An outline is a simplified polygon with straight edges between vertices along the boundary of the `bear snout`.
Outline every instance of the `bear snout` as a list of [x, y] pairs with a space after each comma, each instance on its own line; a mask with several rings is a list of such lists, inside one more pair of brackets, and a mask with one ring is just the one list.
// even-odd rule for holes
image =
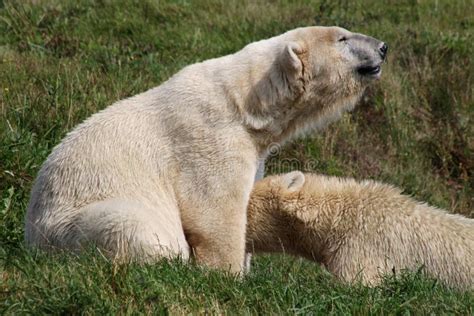
[[381, 46], [379, 48], [379, 53], [383, 60], [385, 60], [388, 50], [388, 46], [387, 44], [383, 42]]

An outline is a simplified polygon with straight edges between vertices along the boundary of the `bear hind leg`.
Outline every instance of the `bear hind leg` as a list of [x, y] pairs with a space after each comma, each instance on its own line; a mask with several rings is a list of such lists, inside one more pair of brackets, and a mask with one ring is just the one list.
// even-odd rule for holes
[[108, 257], [120, 260], [130, 260], [144, 262], [152, 262], [164, 257], [169, 258], [180, 257], [186, 261], [189, 257], [189, 248], [184, 235], [178, 210], [168, 209], [156, 209], [156, 205], [152, 207], [141, 202], [123, 199], [111, 199], [93, 203], [80, 209], [77, 224], [78, 235], [76, 242], [82, 246], [86, 244], [94, 244], [106, 253]]

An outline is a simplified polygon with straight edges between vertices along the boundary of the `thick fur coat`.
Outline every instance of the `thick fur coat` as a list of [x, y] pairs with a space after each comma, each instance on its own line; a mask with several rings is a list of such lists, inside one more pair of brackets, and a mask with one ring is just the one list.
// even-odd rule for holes
[[25, 235], [27, 244], [45, 249], [81, 249], [85, 243], [93, 242], [115, 256], [129, 255], [153, 258], [179, 254], [185, 258], [189, 257], [191, 245], [198, 262], [238, 273], [244, 267], [246, 208], [259, 164], [265, 158], [268, 144], [288, 141], [305, 130], [321, 128], [354, 106], [368, 84], [380, 75], [380, 67], [385, 55], [381, 41], [339, 28], [310, 27], [292, 30], [279, 36], [250, 44], [237, 53], [188, 66], [158, 87], [116, 103], [89, 118], [70, 132], [52, 152], [41, 168], [32, 191], [26, 217]]
[[366, 284], [377, 284], [383, 274], [398, 272], [403, 269], [416, 270], [422, 267], [423, 271], [451, 286], [471, 289], [474, 285], [474, 220], [458, 215], [450, 214], [445, 211], [417, 201], [403, 194], [398, 188], [373, 181], [364, 181], [293, 172], [285, 175], [268, 177], [256, 183], [248, 206], [248, 231], [247, 235], [248, 249], [257, 252], [284, 252], [301, 256], [320, 263], [340, 279], [350, 282], [360, 280]]

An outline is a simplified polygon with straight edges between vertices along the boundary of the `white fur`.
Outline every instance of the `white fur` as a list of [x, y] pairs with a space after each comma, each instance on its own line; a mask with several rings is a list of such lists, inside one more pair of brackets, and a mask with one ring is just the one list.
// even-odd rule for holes
[[323, 265], [340, 279], [349, 282], [360, 280], [367, 284], [378, 284], [381, 280], [381, 276], [406, 269], [415, 271], [422, 266], [425, 273], [442, 281], [448, 285], [465, 289], [474, 287], [474, 220], [420, 203], [405, 195], [397, 188], [374, 181], [362, 181], [293, 172], [285, 175], [268, 177], [256, 183], [249, 202], [247, 238], [249, 250], [260, 252], [284, 252], [306, 257]]
[[[188, 66], [160, 86], [114, 104], [94, 115], [78, 126], [55, 148], [40, 170], [33, 189], [27, 212], [25, 235], [28, 244], [46, 249], [80, 249], [85, 242], [93, 242], [118, 257], [128, 253], [137, 258], [140, 251], [153, 258], [180, 254], [187, 259], [192, 252], [201, 263], [235, 272], [241, 271], [244, 265], [246, 208], [259, 163], [264, 158], [267, 146], [273, 142], [283, 142], [314, 126], [322, 127], [352, 107], [368, 83], [354, 72], [354, 58], [349, 60], [345, 51], [335, 40], [339, 34], [353, 34], [340, 28], [309, 27], [297, 29], [275, 37], [250, 44], [237, 53]], [[263, 175], [261, 166], [257, 178]]]

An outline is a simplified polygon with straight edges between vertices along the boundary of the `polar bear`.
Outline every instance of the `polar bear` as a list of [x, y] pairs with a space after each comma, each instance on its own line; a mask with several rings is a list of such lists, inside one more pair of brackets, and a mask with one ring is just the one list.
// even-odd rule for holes
[[141, 253], [150, 257], [181, 255], [185, 259], [190, 255], [189, 242], [199, 263], [237, 273], [244, 268], [246, 217], [246, 208], [259, 163], [264, 160], [270, 143], [282, 143], [305, 131], [322, 128], [345, 112], [352, 109], [366, 87], [381, 75], [381, 66], [387, 51], [387, 45], [379, 40], [336, 27], [307, 27], [296, 29], [275, 37], [249, 44], [237, 53], [187, 66], [158, 87], [116, 103], [89, 118], [66, 136], [45, 161], [35, 181], [26, 215], [25, 239], [28, 245], [46, 249], [80, 249], [86, 242], [93, 242], [114, 255]]
[[361, 181], [311, 174], [305, 174], [297, 171], [282, 175], [268, 177], [256, 183], [249, 202], [247, 240], [248, 250], [254, 252], [285, 252], [305, 257], [320, 263], [339, 278], [345, 281], [360, 280], [364, 283], [374, 285], [381, 281], [381, 275], [404, 269], [415, 270], [423, 266], [426, 273], [451, 286], [463, 288], [474, 287], [474, 220], [459, 215], [455, 215], [419, 202], [403, 194], [395, 187], [373, 181]]

